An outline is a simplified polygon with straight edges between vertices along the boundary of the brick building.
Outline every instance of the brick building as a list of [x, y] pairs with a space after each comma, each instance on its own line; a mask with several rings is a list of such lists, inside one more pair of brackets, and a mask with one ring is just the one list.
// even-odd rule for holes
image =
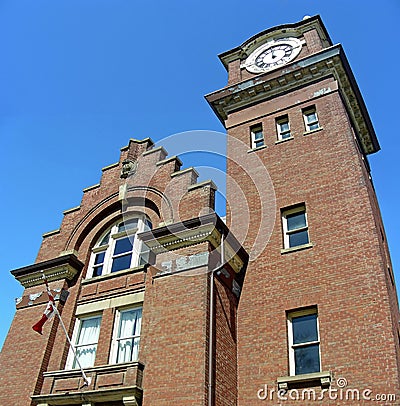
[[[399, 403], [399, 314], [392, 267], [366, 155], [379, 151], [379, 144], [359, 90], [341, 45], [333, 45], [319, 16], [263, 31], [219, 57], [229, 73], [227, 86], [205, 97], [227, 130], [227, 224], [213, 213], [216, 188], [212, 181], [198, 183], [195, 168], [182, 169], [179, 157], [170, 157], [162, 147], [155, 147], [150, 139], [132, 140], [122, 149], [119, 162], [102, 169], [101, 183], [84, 189], [81, 205], [65, 211], [60, 229], [45, 234], [35, 264], [11, 271], [25, 289], [0, 357], [0, 404], [53, 406], [58, 405], [214, 405], [303, 404], [362, 404], [381, 396], [382, 404]], [[43, 283], [45, 274], [81, 366], [90, 381], [87, 385], [57, 317], [50, 319], [43, 328], [43, 338], [25, 327], [41, 317], [48, 300]]]

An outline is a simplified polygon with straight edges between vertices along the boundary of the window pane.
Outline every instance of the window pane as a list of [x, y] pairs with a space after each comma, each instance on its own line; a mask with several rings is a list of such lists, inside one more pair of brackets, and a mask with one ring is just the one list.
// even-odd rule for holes
[[314, 123], [314, 124], [309, 125], [309, 130], [311, 130], [309, 131], [314, 130], [319, 128], [319, 124], [318, 123]]
[[93, 272], [92, 276], [94, 277], [102, 275], [103, 267], [103, 265], [101, 265], [93, 267]]
[[262, 131], [257, 131], [252, 134], [254, 134], [254, 138], [255, 140], [259, 140], [263, 138], [263, 134]]
[[283, 123], [282, 124], [281, 122], [280, 127], [281, 132], [289, 131], [289, 123], [287, 122]]
[[316, 113], [315, 112], [311, 112], [306, 114], [307, 121], [308, 123], [312, 122], [317, 121]]
[[[80, 330], [76, 346], [76, 353], [80, 363], [82, 367], [89, 367], [94, 365], [94, 364], [99, 334], [101, 317], [95, 317], [95, 318], [85, 319], [81, 321]], [[74, 368], [78, 367], [76, 360], [74, 360], [73, 367]]]
[[121, 270], [130, 268], [131, 260], [131, 253], [129, 253], [129, 254], [115, 258], [113, 260], [111, 271], [111, 272], [115, 272]]
[[255, 146], [256, 148], [260, 147], [264, 145], [264, 141], [262, 140], [263, 141], [259, 141], [255, 142]]
[[82, 344], [91, 343], [97, 342], [99, 331], [101, 317], [94, 317], [89, 319], [84, 319], [81, 321], [80, 332], [77, 342], [78, 345]]
[[308, 230], [302, 230], [304, 231], [295, 232], [289, 235], [289, 247], [293, 247], [301, 245], [308, 244], [309, 243]]
[[120, 323], [118, 333], [118, 349], [116, 362], [129, 362], [138, 359], [138, 351], [140, 339], [140, 335], [142, 314], [142, 309], [140, 308], [130, 310], [121, 312], [120, 317]]
[[[84, 346], [76, 348], [76, 355], [82, 368], [91, 367], [94, 365], [95, 356], [96, 354], [97, 344], [93, 344], [93, 345]], [[72, 368], [79, 368], [78, 363], [76, 359], [74, 359], [74, 362]]]
[[319, 348], [319, 344], [315, 344], [308, 346], [299, 348], [295, 348], [295, 375], [302, 374], [311, 373], [320, 371]]
[[95, 261], [96, 266], [98, 264], [102, 264], [104, 262], [105, 252], [101, 252], [101, 253], [96, 254]]
[[133, 238], [135, 238], [132, 235], [131, 237], [127, 237], [117, 240], [115, 245], [114, 254], [115, 255], [116, 255], [132, 251]]
[[146, 218], [145, 222], [144, 231], [148, 231], [152, 229], [152, 223], [148, 220]]
[[287, 222], [287, 227], [288, 231], [290, 231], [307, 226], [306, 222], [305, 213], [303, 212], [298, 212], [296, 213], [290, 214], [286, 216]]
[[286, 132], [281, 134], [281, 139], [285, 139], [290, 138], [291, 135], [290, 132]]
[[109, 241], [110, 233], [109, 231], [103, 238], [100, 244], [99, 244], [100, 246], [107, 245]]
[[140, 308], [130, 310], [121, 312], [120, 320], [120, 324], [118, 334], [118, 338], [131, 337], [134, 335], [139, 335], [140, 333], [142, 309]]
[[138, 359], [138, 353], [140, 338], [132, 338], [128, 339], [120, 340], [118, 344], [118, 352], [116, 361], [117, 363], [128, 362], [134, 361]]
[[317, 320], [317, 314], [310, 314], [308, 315], [296, 317], [292, 319], [293, 335], [293, 344], [299, 344], [314, 341], [318, 341]]
[[120, 232], [135, 228], [139, 227], [138, 226], [138, 219], [136, 218], [132, 218], [134, 219], [130, 219], [123, 222], [118, 225], [118, 232]]
[[139, 261], [139, 265], [145, 265], [149, 263], [149, 261], [150, 251], [144, 251], [140, 254]]

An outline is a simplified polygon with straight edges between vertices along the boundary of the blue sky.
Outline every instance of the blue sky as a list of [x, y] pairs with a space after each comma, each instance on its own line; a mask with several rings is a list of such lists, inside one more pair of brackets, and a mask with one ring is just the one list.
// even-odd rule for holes
[[[2, 312], [0, 339], [1, 346], [15, 311], [14, 299], [22, 294], [22, 289], [8, 271], [33, 263], [40, 245], [42, 233], [59, 228], [63, 211], [79, 205], [84, 188], [99, 182], [101, 168], [118, 160], [120, 147], [126, 145], [129, 139], [150, 137], [156, 141], [174, 134], [192, 130], [223, 131], [222, 126], [205, 101], [203, 95], [225, 86], [227, 75], [216, 55], [238, 45], [254, 34], [272, 26], [299, 21], [306, 15], [320, 14], [334, 43], [342, 43], [370, 113], [382, 150], [370, 158], [372, 173], [384, 220], [396, 278], [400, 281], [400, 217], [396, 215], [399, 184], [397, 164], [400, 141], [397, 133], [399, 81], [398, 23], [400, 16], [400, 3], [396, 0], [371, 1], [315, 0], [190, 1], [78, 0], [0, 0], [0, 83], [1, 207], [0, 214], [3, 227], [0, 244], [0, 301]], [[188, 154], [183, 166], [191, 166], [194, 157]]]

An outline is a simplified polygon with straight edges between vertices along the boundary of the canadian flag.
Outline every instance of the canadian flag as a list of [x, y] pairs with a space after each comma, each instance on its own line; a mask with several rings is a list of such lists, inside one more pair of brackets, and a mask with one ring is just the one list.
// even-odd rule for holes
[[43, 278], [46, 286], [46, 290], [49, 298], [46, 308], [40, 320], [33, 326], [32, 325], [32, 329], [40, 334], [42, 334], [42, 330], [43, 326], [47, 320], [51, 318], [54, 314], [54, 310], [55, 302], [54, 298], [49, 288], [47, 280], [44, 276]]

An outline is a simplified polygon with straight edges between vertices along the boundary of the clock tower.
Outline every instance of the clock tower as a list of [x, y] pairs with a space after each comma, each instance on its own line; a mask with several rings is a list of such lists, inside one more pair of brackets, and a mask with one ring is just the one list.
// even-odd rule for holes
[[[399, 396], [399, 316], [397, 298], [387, 243], [368, 163], [368, 155], [377, 152], [380, 147], [362, 96], [341, 45], [333, 44], [319, 16], [315, 16], [296, 23], [271, 28], [252, 37], [239, 46], [218, 56], [228, 72], [228, 86], [205, 97], [227, 130], [227, 224], [250, 255], [238, 311], [238, 405], [258, 405], [261, 400], [286, 400], [285, 404], [297, 404], [295, 395], [302, 396], [301, 389], [327, 404], [336, 404], [341, 399], [353, 404], [378, 398], [381, 394]], [[353, 392], [355, 398], [344, 398]]]

